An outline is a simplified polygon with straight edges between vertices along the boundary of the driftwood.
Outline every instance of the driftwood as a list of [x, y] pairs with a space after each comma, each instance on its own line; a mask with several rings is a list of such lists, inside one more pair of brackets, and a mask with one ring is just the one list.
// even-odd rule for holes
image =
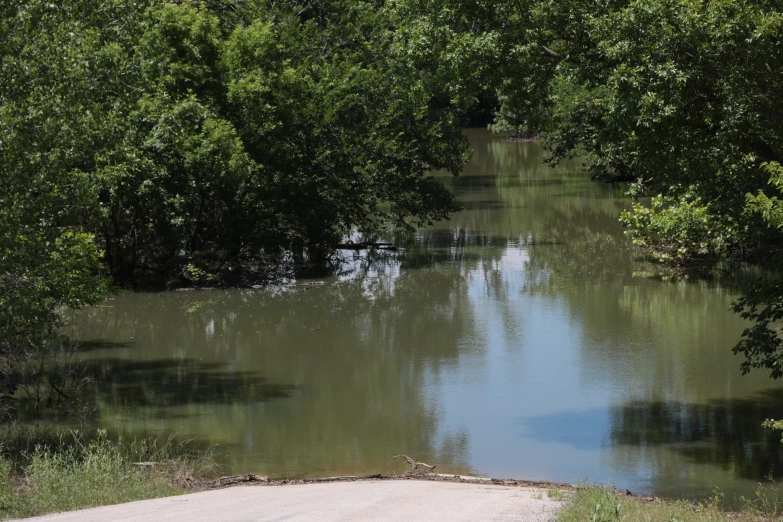
[[269, 478], [266, 476], [262, 476], [251, 473], [244, 475], [227, 476], [219, 478], [215, 481], [215, 485], [224, 486], [232, 485], [241, 483], [254, 482], [269, 482]]
[[292, 484], [306, 484], [336, 482], [350, 482], [385, 478], [381, 474], [377, 474], [364, 476], [340, 476], [320, 478], [315, 478], [291, 480], [287, 479], [277, 480], [271, 480], [266, 476], [261, 476], [252, 474], [230, 476], [222, 477], [219, 479], [203, 483], [198, 483], [189, 475], [184, 478], [186, 487], [199, 486], [209, 489], [217, 489], [250, 483], [254, 483], [261, 485], [278, 486]]
[[374, 475], [358, 476], [341, 476], [320, 478], [310, 479], [305, 479], [305, 482], [313, 482], [317, 483], [328, 482], [351, 481], [358, 481], [365, 480], [378, 479], [385, 478], [380, 474], [372, 474]]
[[[411, 464], [411, 469], [408, 473], [425, 472], [432, 472], [438, 465], [429, 465], [425, 463], [417, 461], [405, 455], [401, 454], [391, 458], [392, 460], [399, 459], [405, 459], [410, 466]], [[427, 470], [423, 470], [423, 468], [427, 468]]]
[[348, 243], [338, 244], [335, 248], [342, 250], [357, 250], [376, 249], [394, 251], [405, 251], [405, 248], [396, 247], [393, 243], [375, 242], [361, 242], [359, 243]]

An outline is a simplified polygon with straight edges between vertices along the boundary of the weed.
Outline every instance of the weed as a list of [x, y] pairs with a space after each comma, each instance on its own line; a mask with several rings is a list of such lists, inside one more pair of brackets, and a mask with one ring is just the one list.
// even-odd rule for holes
[[552, 488], [547, 491], [547, 496], [552, 499], [557, 500], [564, 500], [565, 498], [565, 494], [561, 489], [557, 488]]
[[578, 488], [559, 514], [558, 522], [636, 522], [640, 521], [651, 522], [727, 522], [734, 520], [714, 506], [696, 505], [687, 501], [683, 501], [671, 503], [645, 501], [620, 495], [613, 490], [601, 487], [588, 486]]
[[743, 507], [743, 510], [754, 515], [771, 519], [777, 519], [783, 515], [783, 499], [781, 499], [781, 483], [774, 480], [770, 475], [766, 484], [759, 483], [755, 492], [755, 498], [739, 497]]

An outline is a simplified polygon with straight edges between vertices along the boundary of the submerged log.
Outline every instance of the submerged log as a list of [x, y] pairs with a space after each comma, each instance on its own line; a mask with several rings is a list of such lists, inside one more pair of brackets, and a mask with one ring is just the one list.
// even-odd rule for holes
[[394, 247], [393, 243], [375, 242], [362, 242], [360, 243], [343, 243], [336, 246], [337, 249], [346, 250], [361, 250], [373, 248], [392, 248]]

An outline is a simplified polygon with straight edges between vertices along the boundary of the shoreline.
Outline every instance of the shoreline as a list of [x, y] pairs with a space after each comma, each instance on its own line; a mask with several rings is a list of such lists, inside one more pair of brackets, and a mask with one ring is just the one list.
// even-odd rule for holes
[[408, 481], [412, 480], [491, 485], [511, 487], [540, 488], [556, 488], [568, 490], [577, 489], [577, 485], [561, 482], [538, 480], [504, 479], [453, 474], [423, 473], [392, 475], [376, 474], [360, 476], [342, 476], [290, 479], [274, 478], [250, 473], [249, 474], [230, 476], [203, 482], [208, 489], [220, 489], [238, 486], [274, 486], [297, 485], [340, 482], [383, 481]]

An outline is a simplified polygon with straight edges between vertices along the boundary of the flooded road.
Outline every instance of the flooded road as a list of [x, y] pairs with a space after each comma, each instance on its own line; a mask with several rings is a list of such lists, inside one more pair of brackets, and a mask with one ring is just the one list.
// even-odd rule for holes
[[658, 271], [625, 238], [616, 218], [629, 204], [620, 186], [592, 182], [572, 164], [546, 167], [539, 144], [509, 142], [483, 131], [470, 130], [475, 156], [460, 178], [443, 178], [466, 208], [450, 220], [414, 233], [397, 233], [388, 237], [405, 252], [348, 252], [344, 275], [266, 289], [125, 294], [84, 313], [80, 323], [85, 336], [85, 356], [100, 376], [92, 386], [96, 423], [132, 434], [176, 434], [200, 443], [217, 443], [220, 461], [237, 473], [251, 471], [276, 477], [317, 476], [404, 471], [406, 467], [389, 458], [402, 452], [438, 466], [438, 471], [575, 482], [586, 480], [659, 495], [706, 497], [717, 485], [729, 496], [749, 493], [769, 472], [783, 473], [783, 452], [776, 436], [760, 429], [765, 417], [783, 417], [783, 388], [761, 371], [743, 377], [731, 350], [745, 325], [726, 309], [740, 290], [730, 281], [667, 281], [650, 275]]

